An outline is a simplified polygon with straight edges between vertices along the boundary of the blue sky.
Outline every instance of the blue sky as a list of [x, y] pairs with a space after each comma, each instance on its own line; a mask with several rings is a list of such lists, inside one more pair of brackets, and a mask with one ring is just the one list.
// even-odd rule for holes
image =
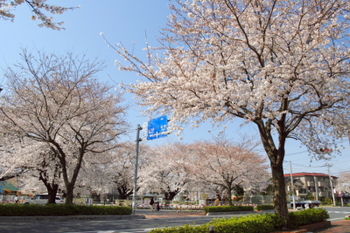
[[[167, 23], [167, 17], [170, 13], [167, 0], [101, 0], [97, 1], [87, 0], [73, 0], [67, 1], [49, 0], [49, 3], [65, 6], [80, 6], [82, 8], [67, 12], [62, 15], [54, 15], [55, 21], [65, 21], [64, 26], [67, 30], [55, 31], [51, 29], [37, 27], [38, 21], [32, 21], [30, 9], [24, 4], [15, 10], [16, 17], [14, 22], [0, 20], [1, 33], [0, 40], [0, 68], [4, 69], [19, 60], [19, 53], [22, 47], [30, 51], [41, 50], [48, 53], [72, 51], [76, 54], [85, 54], [92, 59], [97, 57], [106, 61], [107, 68], [99, 74], [99, 80], [116, 84], [120, 82], [132, 83], [141, 78], [132, 73], [120, 71], [114, 65], [114, 61], [121, 58], [108, 46], [100, 35], [102, 31], [106, 37], [112, 44], [122, 43], [129, 48], [133, 48], [136, 56], [145, 57], [145, 53], [141, 49], [145, 47], [146, 33], [148, 42], [152, 46], [157, 46], [157, 39], [160, 35], [159, 31]], [[311, 163], [305, 148], [294, 141], [287, 141], [285, 174], [290, 172], [289, 160], [292, 162], [293, 172], [319, 172], [328, 173], [328, 168], [323, 166], [326, 161], [315, 161]], [[182, 135], [183, 142], [191, 142], [198, 140], [209, 139], [221, 130], [213, 129], [210, 124], [205, 123], [193, 131], [189, 126]], [[342, 143], [347, 149], [342, 150], [342, 155], [335, 158], [328, 162], [333, 164], [330, 170], [333, 176], [343, 171], [350, 171], [349, 143], [346, 138]], [[147, 122], [148, 118], [141, 116], [139, 108], [133, 102], [132, 96], [128, 94], [125, 98], [127, 103], [131, 105], [127, 119], [135, 130], [130, 136], [130, 140], [135, 140], [137, 125]], [[239, 139], [238, 135], [246, 133], [253, 135], [259, 140], [257, 129], [251, 125], [240, 127], [240, 121], [229, 125], [226, 133], [229, 137]], [[147, 142], [142, 142], [157, 145], [178, 140], [177, 136], [171, 135], [167, 137]], [[5, 82], [0, 75], [0, 85]]]

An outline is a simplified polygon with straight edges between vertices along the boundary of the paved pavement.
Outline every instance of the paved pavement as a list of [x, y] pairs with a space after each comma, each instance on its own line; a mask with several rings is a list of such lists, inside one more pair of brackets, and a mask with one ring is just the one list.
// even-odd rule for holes
[[[164, 222], [166, 218], [170, 219], [179, 218], [184, 218], [188, 217], [189, 219], [192, 217], [198, 217], [205, 216], [204, 212], [200, 211], [182, 211], [178, 212], [174, 211], [140, 211], [136, 213], [135, 219], [137, 218], [141, 219], [144, 218], [162, 222], [162, 218]], [[350, 220], [342, 220], [340, 221], [336, 221], [331, 223], [332, 226], [327, 229], [317, 231], [317, 233], [350, 233]], [[34, 221], [41, 225], [40, 221], [39, 222]], [[96, 231], [89, 231], [89, 233], [94, 232]], [[107, 231], [110, 232], [117, 232], [115, 231]], [[0, 221], [5, 219], [0, 219]], [[45, 219], [40, 219], [40, 220], [44, 220]], [[10, 222], [14, 223], [13, 221]], [[84, 221], [80, 222], [83, 223]], [[20, 224], [19, 221], [18, 224]], [[133, 216], [128, 216], [131, 217]], [[86, 232], [88, 231], [83, 231]]]
[[319, 233], [350, 233], [350, 220], [343, 220], [339, 221], [333, 222], [330, 224], [333, 225], [329, 228], [319, 231], [316, 232]]

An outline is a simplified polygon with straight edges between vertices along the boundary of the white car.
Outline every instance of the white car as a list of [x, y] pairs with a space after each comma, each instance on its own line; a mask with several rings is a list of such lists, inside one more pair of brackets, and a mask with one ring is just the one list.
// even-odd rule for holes
[[[36, 195], [30, 199], [25, 201], [25, 204], [47, 204], [48, 200], [48, 194], [40, 194]], [[60, 198], [62, 197], [56, 196], [56, 201], [55, 199], [56, 204], [63, 204], [65, 203], [64, 199]]]

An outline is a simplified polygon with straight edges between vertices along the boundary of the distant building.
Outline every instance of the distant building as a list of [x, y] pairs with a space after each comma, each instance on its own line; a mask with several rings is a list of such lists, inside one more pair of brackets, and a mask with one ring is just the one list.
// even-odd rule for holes
[[0, 195], [16, 195], [19, 190], [17, 186], [17, 184], [16, 179], [13, 178], [8, 180], [2, 181], [0, 181]]
[[[315, 198], [315, 200], [323, 201], [326, 198], [332, 198], [332, 195], [331, 180], [332, 182], [333, 189], [336, 186], [338, 177], [334, 176], [331, 176], [332, 180], [330, 178], [328, 174], [318, 173], [311, 173], [304, 172], [300, 173], [292, 173], [293, 181], [293, 185], [296, 197], [306, 200], [308, 195], [313, 195]], [[285, 174], [285, 181], [287, 193], [291, 193], [291, 178], [290, 174]]]

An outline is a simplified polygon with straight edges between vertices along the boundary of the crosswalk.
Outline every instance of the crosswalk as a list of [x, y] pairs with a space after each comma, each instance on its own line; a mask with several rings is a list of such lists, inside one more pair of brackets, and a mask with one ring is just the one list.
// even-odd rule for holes
[[328, 211], [328, 213], [333, 213], [342, 214], [349, 215], [350, 213], [349, 211]]

